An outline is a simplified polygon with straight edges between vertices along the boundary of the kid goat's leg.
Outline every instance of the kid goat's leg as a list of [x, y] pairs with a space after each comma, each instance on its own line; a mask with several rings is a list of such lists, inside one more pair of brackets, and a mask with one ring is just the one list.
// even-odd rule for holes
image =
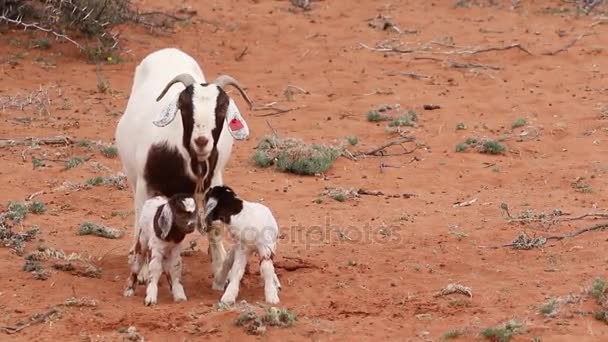
[[247, 254], [248, 250], [243, 246], [238, 244], [232, 248], [235, 250], [234, 255], [234, 262], [230, 271], [229, 283], [220, 301], [224, 303], [230, 304], [234, 303], [238, 295], [240, 283], [241, 279], [242, 279], [247, 261]]
[[260, 247], [258, 251], [260, 258], [260, 273], [264, 281], [265, 301], [270, 304], [279, 304], [278, 290], [280, 289], [280, 284], [277, 276], [275, 272], [274, 267], [272, 260], [273, 255], [269, 248], [265, 247]]
[[127, 280], [127, 285], [125, 289], [123, 294], [126, 298], [134, 295], [136, 286], [138, 281], [137, 280], [138, 274], [141, 268], [142, 259], [143, 259], [142, 247], [139, 241], [138, 236], [136, 236], [137, 239], [134, 245], [129, 252], [130, 275]]
[[162, 264], [163, 256], [160, 251], [152, 250], [152, 254], [150, 260], [148, 268], [149, 274], [148, 284], [146, 292], [145, 305], [153, 305], [157, 303], [158, 287], [158, 282], [163, 271]]
[[182, 264], [181, 252], [179, 248], [174, 248], [168, 258], [163, 262], [163, 266], [167, 273], [173, 297], [175, 302], [182, 301], [186, 301], [187, 299], [183, 286], [181, 282], [182, 268], [183, 262]]
[[236, 245], [232, 247], [232, 248], [228, 254], [224, 262], [221, 270], [218, 276], [214, 281], [212, 286], [213, 290], [224, 291], [226, 287], [226, 279], [229, 273], [233, 266], [235, 257]]

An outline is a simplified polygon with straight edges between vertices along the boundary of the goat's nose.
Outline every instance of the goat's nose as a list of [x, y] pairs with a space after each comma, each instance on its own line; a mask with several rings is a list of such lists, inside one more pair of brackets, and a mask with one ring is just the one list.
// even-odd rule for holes
[[208, 139], [204, 137], [199, 137], [194, 140], [194, 141], [196, 145], [200, 148], [204, 148], [208, 143]]

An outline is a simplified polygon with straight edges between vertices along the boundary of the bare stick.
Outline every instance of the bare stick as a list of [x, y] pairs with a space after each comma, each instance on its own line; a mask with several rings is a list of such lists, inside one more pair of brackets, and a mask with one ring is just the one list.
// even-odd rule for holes
[[412, 49], [403, 50], [398, 48], [393, 47], [387, 48], [377, 48], [371, 47], [363, 43], [359, 43], [360, 46], [369, 50], [379, 52], [388, 52], [407, 53], [412, 53], [416, 51]]
[[24, 31], [28, 29], [28, 28], [32, 28], [55, 35], [57, 38], [61, 38], [66, 40], [70, 42], [76, 46], [82, 51], [82, 46], [77, 42], [67, 36], [63, 34], [58, 33], [51, 29], [42, 27], [37, 23], [29, 23], [23, 22], [23, 16], [20, 16], [16, 19], [12, 19], [7, 17], [6, 12], [0, 15], [0, 20], [6, 21], [10, 23], [24, 27]]
[[513, 49], [517, 49], [524, 52], [529, 55], [533, 55], [531, 52], [518, 43], [513, 44], [501, 47], [495, 47], [477, 48], [470, 50], [459, 50], [443, 52], [440, 53], [447, 54], [475, 54], [488, 52], [493, 51], [503, 51]]
[[241, 61], [243, 57], [244, 57], [248, 50], [248, 46], [244, 46], [246, 47], [236, 56], [235, 57], [235, 61]]
[[29, 137], [24, 139], [0, 139], [0, 148], [22, 145], [32, 145], [36, 144], [45, 145], [69, 145], [73, 144], [73, 139], [68, 136], [55, 136], [57, 137], [37, 138], [33, 137]]
[[474, 63], [463, 63], [450, 61], [448, 65], [453, 68], [477, 68], [484, 69], [499, 70], [502, 68], [495, 66], [482, 64]]
[[286, 109], [282, 108], [274, 107], [275, 102], [273, 103], [256, 107], [253, 108], [254, 111], [269, 110], [273, 110], [275, 112], [258, 115], [254, 116], [259, 117], [273, 116], [282, 114], [296, 110], [303, 108], [304, 107], [299, 106], [292, 108], [288, 108]]
[[598, 25], [607, 24], [608, 24], [608, 18], [604, 18], [606, 17], [602, 18], [599, 18], [601, 19], [589, 25], [589, 28], [592, 28]]
[[574, 217], [566, 217], [557, 219], [557, 221], [569, 221], [580, 220], [589, 217], [597, 217], [608, 218], [608, 213], [589, 213], [581, 215]]
[[26, 198], [26, 202], [27, 200], [28, 202], [34, 200], [32, 199], [39, 195], [45, 194], [45, 191], [43, 190], [39, 191], [38, 191], [30, 195]]
[[26, 328], [34, 324], [40, 323], [45, 321], [49, 317], [59, 312], [56, 308], [53, 308], [48, 311], [44, 313], [40, 314], [35, 314], [30, 317], [28, 322], [22, 323], [24, 322], [19, 322], [16, 326], [12, 327], [8, 326], [4, 327], [0, 326], [0, 330], [8, 334], [13, 334], [17, 333]]
[[582, 34], [581, 34], [564, 46], [554, 51], [546, 52], [541, 54], [546, 55], [553, 56], [566, 51], [584, 37], [592, 34], [588, 33], [584, 33]]
[[430, 76], [422, 74], [415, 73], [413, 72], [387, 72], [386, 74], [389, 76], [407, 76], [412, 78], [415, 79], [430, 78]]
[[[559, 241], [570, 238], [573, 238], [584, 233], [593, 231], [602, 230], [608, 227], [608, 222], [604, 222], [606, 223], [601, 223], [566, 234], [562, 235], [557, 235], [546, 237], [545, 238], [541, 237], [540, 239], [544, 239], [545, 241], [554, 240]], [[512, 247], [517, 245], [516, 241], [511, 243], [494, 246], [478, 246], [481, 248], [490, 248], [494, 249], [502, 247]]]
[[174, 15], [159, 11], [153, 11], [149, 12], [137, 13], [137, 16], [153, 16], [155, 15], [164, 16], [177, 21], [183, 21], [188, 20], [195, 16], [196, 12], [196, 11], [189, 12], [188, 15], [184, 17], [179, 17]]
[[274, 129], [268, 120], [266, 120], [266, 122], [268, 126], [271, 130], [274, 136], [277, 137], [278, 137], [277, 131]]
[[[355, 154], [354, 156], [370, 155], [371, 156], [378, 156], [379, 153], [381, 153], [380, 155], [385, 156], [387, 155], [382, 153], [383, 150], [389, 147], [396, 145], [401, 145], [402, 143], [415, 141], [415, 138], [411, 137], [405, 137], [402, 139], [398, 140], [389, 142], [379, 147], [373, 149], [366, 152], [360, 152]], [[411, 151], [407, 153], [409, 153], [413, 152], [413, 150]]]

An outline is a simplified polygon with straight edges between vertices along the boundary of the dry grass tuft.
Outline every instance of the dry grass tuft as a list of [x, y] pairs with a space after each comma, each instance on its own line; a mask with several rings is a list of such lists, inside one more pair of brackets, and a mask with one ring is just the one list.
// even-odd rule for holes
[[282, 139], [275, 136], [265, 136], [258, 144], [252, 158], [254, 163], [258, 166], [263, 167], [268, 167], [274, 164], [280, 170], [286, 172], [303, 175], [314, 175], [324, 173], [332, 166], [334, 161], [342, 154], [342, 148], [328, 146], [320, 144], [308, 144], [299, 139], [291, 138]]
[[85, 222], [80, 225], [78, 232], [78, 235], [93, 235], [110, 239], [116, 239], [121, 238], [124, 234], [124, 232], [119, 230], [101, 225], [96, 224], [89, 222]]

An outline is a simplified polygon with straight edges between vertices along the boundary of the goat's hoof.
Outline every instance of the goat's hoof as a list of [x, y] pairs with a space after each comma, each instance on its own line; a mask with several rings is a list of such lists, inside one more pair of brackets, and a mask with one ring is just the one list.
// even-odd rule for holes
[[231, 296], [226, 296], [226, 294], [225, 294], [221, 297], [220, 302], [225, 304], [228, 305], [234, 305], [236, 298]]
[[123, 295], [125, 297], [131, 297], [133, 296], [135, 291], [134, 290], [133, 288], [128, 288], [124, 290]]
[[157, 300], [156, 298], [146, 297], [144, 302], [145, 306], [150, 306], [155, 305], [157, 304]]
[[218, 283], [215, 280], [212, 285], [212, 289], [218, 291], [224, 291], [226, 286], [226, 284], [223, 285]]
[[274, 305], [278, 304], [280, 301], [278, 297], [279, 296], [271, 296], [265, 299], [268, 304]]
[[274, 305], [279, 303], [280, 302], [279, 297], [276, 293], [272, 294], [271, 294], [267, 296], [266, 297], [266, 303]]
[[187, 301], [187, 298], [185, 294], [181, 295], [178, 295], [174, 296], [174, 302], [183, 302]]

